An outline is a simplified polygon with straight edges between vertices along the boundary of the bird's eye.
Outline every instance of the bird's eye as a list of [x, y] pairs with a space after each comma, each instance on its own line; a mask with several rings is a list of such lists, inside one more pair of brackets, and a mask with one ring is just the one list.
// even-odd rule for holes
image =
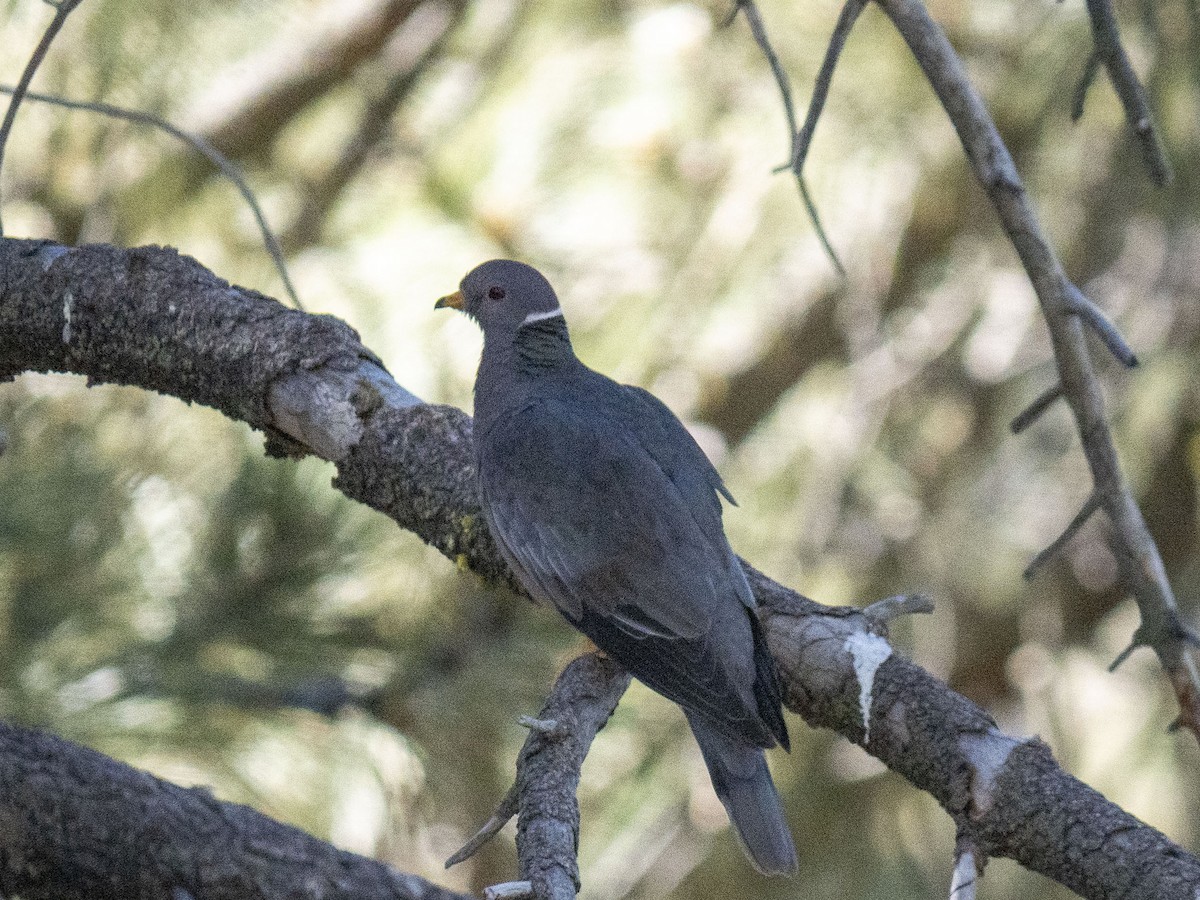
[[502, 287], [494, 286], [489, 288], [487, 295], [489, 299], [497, 301], [504, 299], [506, 296], [506, 292]]

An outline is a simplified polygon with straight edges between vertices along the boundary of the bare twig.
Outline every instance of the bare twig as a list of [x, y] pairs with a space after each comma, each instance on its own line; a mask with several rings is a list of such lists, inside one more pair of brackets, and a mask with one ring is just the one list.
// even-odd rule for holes
[[1116, 327], [1100, 308], [1072, 283], [1068, 282], [1068, 309], [1083, 320], [1097, 335], [1112, 355], [1127, 368], [1134, 368], [1139, 364], [1136, 356]]
[[551, 733], [532, 729], [518, 757], [516, 787], [519, 799], [517, 846], [522, 875], [532, 883], [534, 896], [540, 900], [574, 900], [579, 887], [577, 858], [579, 815], [576, 793], [581, 767], [596, 733], [604, 726], [630, 682], [630, 676], [617, 663], [599, 653], [589, 653], [571, 662], [559, 677], [537, 720], [557, 722], [557, 727]]
[[1027, 566], [1023, 573], [1023, 577], [1028, 580], [1033, 578], [1047, 562], [1060, 552], [1066, 545], [1101, 507], [1103, 499], [1098, 492], [1093, 492], [1076, 515], [1060, 535], [1050, 544], [1036, 555]]
[[[11, 98], [3, 122], [0, 126], [0, 171], [2, 171], [4, 155], [7, 142], [16, 114], [37, 69], [47, 54], [51, 44], [63, 26], [66, 19], [83, 0], [62, 0], [51, 5], [55, 6], [55, 15], [29, 59], [16, 86], [11, 92]], [[0, 219], [0, 237], [3, 237], [3, 225]]]
[[931, 598], [923, 594], [909, 594], [890, 597], [872, 603], [863, 610], [863, 614], [868, 620], [884, 625], [903, 615], [924, 614], [929, 614], [933, 612], [935, 607]]
[[444, 867], [448, 869], [472, 857], [506, 825], [518, 811], [518, 795], [515, 783], [509, 790], [495, 811], [478, 831], [457, 851], [446, 860]]
[[[955, 127], [974, 172], [991, 200], [1034, 288], [1048, 326], [1063, 394], [1071, 407], [1094, 483], [1094, 491], [1114, 527], [1110, 540], [1126, 586], [1138, 605], [1144, 633], [1170, 678], [1181, 708], [1180, 721], [1200, 738], [1200, 675], [1188, 644], [1171, 624], [1179, 619], [1178, 608], [1159, 553], [1125, 479], [1104, 410], [1104, 400], [1085, 338], [1083, 318], [1103, 338], [1112, 336], [1078, 300], [1080, 293], [1065, 275], [1059, 259], [1042, 232], [1009, 153], [959, 58], [920, 0], [877, 0], [908, 44]], [[1109, 349], [1119, 356], [1123, 342], [1109, 342]]]
[[521, 715], [517, 722], [531, 731], [518, 758], [517, 779], [491, 817], [467, 843], [446, 861], [446, 868], [470, 858], [519, 811], [518, 847], [521, 855], [522, 874], [532, 879], [534, 896], [541, 900], [556, 898], [573, 899], [579, 886], [575, 849], [578, 844], [578, 809], [575, 793], [581, 767], [595, 735], [607, 721], [631, 680], [620, 666], [597, 652], [579, 657], [564, 669], [538, 717]]
[[[800, 167], [796, 166], [798, 129], [789, 78], [770, 41], [760, 13], [754, 0], [738, 0], [730, 17], [731, 22], [739, 10], [744, 13], [754, 38], [767, 60], [779, 89], [789, 131], [790, 161], [779, 170], [793, 169], [802, 201], [819, 240], [826, 254], [839, 274], [845, 278], [846, 272], [824, 229]], [[862, 0], [849, 0], [854, 4]]]
[[[74, 101], [52, 95], [26, 91], [27, 99], [70, 109], [94, 112], [109, 117], [156, 128], [187, 144], [214, 164], [235, 186], [251, 210], [267, 250], [271, 256], [287, 294], [296, 308], [304, 309], [290, 276], [281, 246], [266, 220], [265, 214], [236, 165], [202, 137], [188, 133], [154, 114], [124, 108], [101, 102]], [[0, 84], [0, 93], [15, 95], [15, 89]]]
[[1015, 417], [1011, 423], [1010, 428], [1013, 434], [1020, 434], [1040, 418], [1053, 403], [1062, 397], [1062, 385], [1056, 384], [1046, 390], [1038, 397], [1023, 411]]
[[836, 66], [850, 33], [860, 14], [865, 8], [867, 0], [846, 0], [832, 34], [820, 69], [814, 83], [813, 93], [803, 126], [794, 138], [792, 159], [789, 165], [799, 178], [806, 160], [816, 126], [827, 99]]
[[[1141, 148], [1144, 163], [1153, 182], [1160, 187], [1172, 181], [1172, 172], [1155, 127], [1144, 89], [1134, 70], [1120, 39], [1119, 27], [1110, 0], [1085, 0], [1091, 23], [1094, 47], [1093, 59], [1104, 65], [1125, 111], [1127, 120]], [[1082, 111], [1082, 96], [1086, 91], [1086, 83], [1082, 79], [1076, 98], [1076, 110]], [[1095, 64], [1090, 62], [1085, 74], [1085, 80]]]
[[1118, 655], [1108, 667], [1109, 672], [1115, 672], [1132, 654], [1136, 650], [1140, 647], [1145, 645], [1137, 631], [1128, 645]]

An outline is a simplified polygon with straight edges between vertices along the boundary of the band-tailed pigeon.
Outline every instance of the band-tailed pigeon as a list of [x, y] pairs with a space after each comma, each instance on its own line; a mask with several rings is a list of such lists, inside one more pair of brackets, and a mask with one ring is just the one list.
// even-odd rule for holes
[[516, 261], [497, 260], [481, 264], [462, 280], [460, 290], [435, 305], [463, 310], [481, 325], [485, 345], [475, 385], [474, 437], [482, 507], [498, 548], [530, 595], [557, 608], [567, 620], [642, 682], [683, 707], [715, 787], [755, 867], [767, 874], [790, 873], [798, 868], [795, 849], [762, 748], [789, 745], [774, 664], [768, 652], [748, 581], [723, 532], [721, 496], [733, 502], [719, 475], [684, 426], [657, 398], [641, 388], [621, 385], [585, 366], [575, 355], [556, 293], [540, 272]]

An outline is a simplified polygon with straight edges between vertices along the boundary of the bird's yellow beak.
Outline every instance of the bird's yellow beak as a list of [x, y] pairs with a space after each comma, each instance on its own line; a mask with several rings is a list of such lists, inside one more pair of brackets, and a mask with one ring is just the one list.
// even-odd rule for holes
[[435, 309], [450, 308], [457, 310], [462, 310], [464, 305], [464, 298], [461, 290], [442, 297], [435, 303]]

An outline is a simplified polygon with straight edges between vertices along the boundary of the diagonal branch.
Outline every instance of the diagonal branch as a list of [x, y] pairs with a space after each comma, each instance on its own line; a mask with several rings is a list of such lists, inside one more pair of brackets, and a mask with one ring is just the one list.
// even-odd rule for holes
[[228, 156], [239, 159], [265, 150], [298, 114], [349, 78], [358, 67], [380, 53], [420, 6], [422, 0], [375, 0], [353, 9], [332, 28], [324, 30], [299, 48], [292, 39], [271, 47], [254, 63], [255, 77], [244, 81], [247, 92], [227, 114], [204, 129], [206, 139]]
[[[314, 453], [336, 463], [339, 490], [383, 512], [455, 561], [493, 582], [515, 584], [483, 525], [474, 480], [470, 418], [457, 409], [422, 404], [394, 383], [350, 328], [335, 319], [292, 311], [256, 293], [233, 288], [192, 260], [161, 248], [68, 247], [12, 239], [0, 241], [0, 380], [28, 370], [76, 372], [96, 381], [118, 381], [209, 405], [266, 432], [271, 453]], [[935, 798], [983, 856], [1007, 856], [1095, 900], [1117, 896], [1137, 900], [1193, 895], [1200, 887], [1200, 860], [1064, 772], [1042, 742], [1006, 737], [981, 709], [911, 662], [894, 655], [879, 623], [852, 609], [829, 609], [806, 599], [746, 565], [788, 705], [814, 725], [835, 729]], [[555, 856], [555, 865], [569, 873], [574, 859]], [[590, 682], [598, 696], [604, 689], [603, 678]]]
[[[66, 19], [83, 0], [62, 0], [54, 5], [56, 8], [54, 17], [31, 55], [13, 92], [2, 123], [0, 123], [0, 172], [2, 168], [6, 146], [16, 114], [38, 68], [46, 56], [53, 41], [65, 24]], [[0, 237], [3, 237], [3, 226], [0, 220]]]
[[1082, 114], [1086, 92], [1100, 65], [1104, 66], [1123, 106], [1127, 120], [1141, 149], [1144, 163], [1153, 182], [1158, 186], [1163, 187], [1173, 179], [1172, 171], [1156, 129], [1145, 91], [1135, 72], [1120, 38], [1118, 23], [1110, 0], [1085, 0], [1092, 28], [1094, 49], [1076, 92], [1073, 114], [1077, 120]]
[[426, 3], [428, 21], [414, 30], [420, 34], [423, 45], [418, 52], [409, 56], [389, 77], [384, 89], [368, 103], [361, 116], [358, 127], [343, 147], [335, 163], [304, 191], [304, 202], [282, 238], [290, 253], [317, 242], [327, 217], [347, 187], [360, 172], [372, 153], [389, 133], [395, 114], [431, 65], [439, 59], [451, 35], [463, 19], [467, 7], [466, 0], [454, 0], [450, 4]]
[[820, 69], [814, 83], [813, 93], [803, 126], [795, 135], [790, 166], [799, 178], [804, 166], [818, 120], [824, 108], [832, 82], [835, 69], [851, 30], [867, 4], [867, 0], [846, 0], [832, 34]]
[[298, 897], [353, 897], [362, 900], [464, 900], [468, 898], [374, 860], [344, 851], [242, 805], [218, 801], [204, 788], [182, 788], [57, 737], [0, 723], [0, 893], [35, 900], [82, 900], [99, 897], [219, 897], [225, 900], [287, 900]]
[[[1144, 642], [1153, 646], [1173, 685], [1181, 709], [1179, 723], [1200, 737], [1200, 676], [1189, 644], [1180, 634], [1180, 614], [1159, 553], [1124, 477], [1104, 409], [1104, 400], [1086, 340], [1084, 325], [1094, 329], [1119, 358], [1124, 344], [1080, 292], [1067, 277], [1058, 258], [1043, 233], [1007, 149], [954, 49], [920, 0], [877, 0], [908, 44], [952, 122], [976, 176], [992, 202], [1034, 288], [1048, 326], [1064, 398], [1070, 405], [1094, 482], [1094, 492], [1114, 527], [1111, 541], [1128, 590], [1138, 603]], [[1131, 352], [1123, 361], [1134, 362]]]
[[[290, 276], [280, 243], [268, 223], [265, 214], [245, 179], [236, 165], [202, 137], [188, 133], [155, 114], [125, 108], [98, 101], [80, 101], [29, 91], [24, 94], [27, 99], [73, 110], [90, 111], [107, 117], [155, 128], [188, 145], [191, 149], [207, 158], [235, 187], [250, 209], [287, 294], [297, 308], [304, 309]], [[16, 89], [0, 85], [0, 93], [15, 95]]]

